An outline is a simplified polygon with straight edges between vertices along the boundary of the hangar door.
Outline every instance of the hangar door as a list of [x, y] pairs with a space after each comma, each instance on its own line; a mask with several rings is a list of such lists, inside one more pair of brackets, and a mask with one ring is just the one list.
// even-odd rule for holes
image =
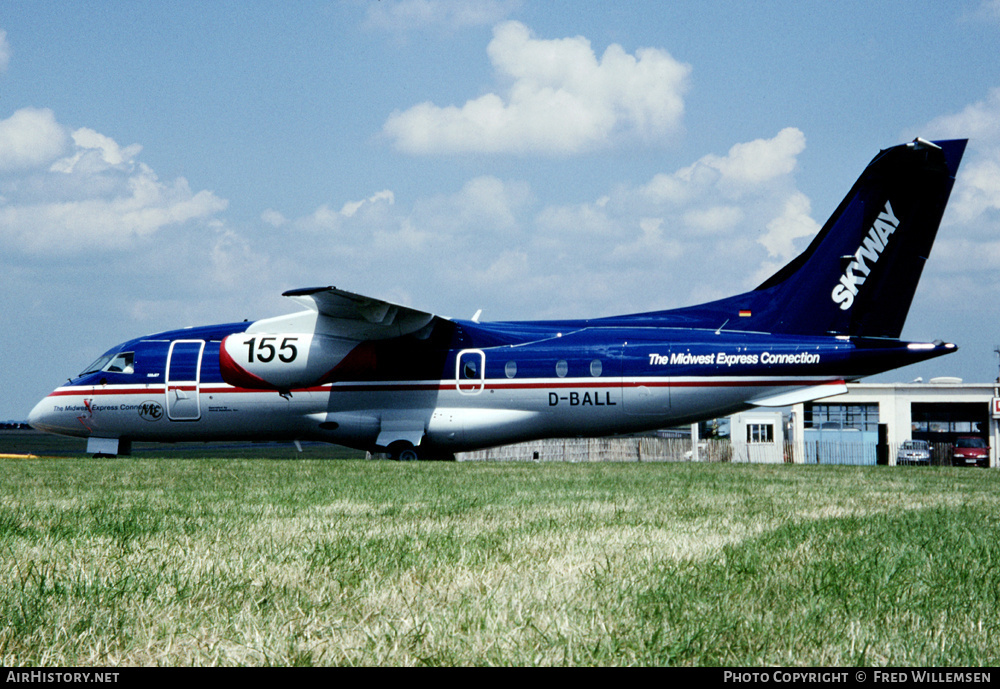
[[989, 439], [989, 425], [990, 407], [988, 403], [965, 402], [959, 403], [936, 402], [932, 403], [920, 403], [914, 402], [911, 406], [912, 438], [936, 443], [951, 443], [960, 435], [973, 435]]

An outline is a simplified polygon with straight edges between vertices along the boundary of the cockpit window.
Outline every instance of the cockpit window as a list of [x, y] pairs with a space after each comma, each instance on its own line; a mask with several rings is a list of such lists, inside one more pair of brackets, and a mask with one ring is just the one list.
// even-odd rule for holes
[[134, 372], [134, 352], [121, 352], [108, 365], [105, 370], [110, 372], [130, 374]]
[[100, 371], [111, 361], [113, 355], [104, 355], [91, 364], [83, 371], [78, 375], [82, 376]]
[[101, 371], [130, 374], [134, 372], [134, 352], [122, 352], [117, 354], [107, 354], [102, 356], [91, 364], [82, 372], [78, 375], [82, 376]]

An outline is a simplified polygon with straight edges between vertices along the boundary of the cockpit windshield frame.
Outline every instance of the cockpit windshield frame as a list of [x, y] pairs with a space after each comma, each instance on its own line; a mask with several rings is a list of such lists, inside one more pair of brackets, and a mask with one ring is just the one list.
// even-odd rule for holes
[[126, 374], [130, 374], [134, 372], [134, 351], [104, 354], [88, 366], [77, 376], [80, 377], [99, 372], [108, 372]]

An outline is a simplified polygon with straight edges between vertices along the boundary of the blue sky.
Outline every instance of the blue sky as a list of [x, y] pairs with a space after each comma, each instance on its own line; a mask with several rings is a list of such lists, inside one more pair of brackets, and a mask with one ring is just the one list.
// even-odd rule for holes
[[408, 0], [305, 2], [0, 2], [0, 419], [23, 419], [35, 401], [120, 340], [175, 327], [258, 318], [296, 310], [280, 293], [289, 288], [331, 284], [449, 316], [469, 317], [481, 308], [484, 320], [598, 316], [686, 305], [750, 289], [805, 246], [877, 150], [914, 138], [971, 138], [959, 180], [904, 331], [904, 338], [954, 340], [958, 354], [880, 377], [886, 381], [954, 374], [978, 383], [995, 379], [1000, 338], [1000, 2], [555, 2]]

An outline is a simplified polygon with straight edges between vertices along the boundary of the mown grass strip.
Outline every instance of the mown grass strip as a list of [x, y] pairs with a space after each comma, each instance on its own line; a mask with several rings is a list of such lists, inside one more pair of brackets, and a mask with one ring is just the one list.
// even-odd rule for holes
[[1000, 659], [992, 643], [997, 631], [999, 472], [945, 468], [872, 468], [661, 464], [468, 464], [246, 459], [62, 459], [6, 461], [0, 500], [0, 662], [7, 665], [176, 664], [336, 665], [416, 664], [581, 665], [663, 664], [696, 665], [993, 665]]

